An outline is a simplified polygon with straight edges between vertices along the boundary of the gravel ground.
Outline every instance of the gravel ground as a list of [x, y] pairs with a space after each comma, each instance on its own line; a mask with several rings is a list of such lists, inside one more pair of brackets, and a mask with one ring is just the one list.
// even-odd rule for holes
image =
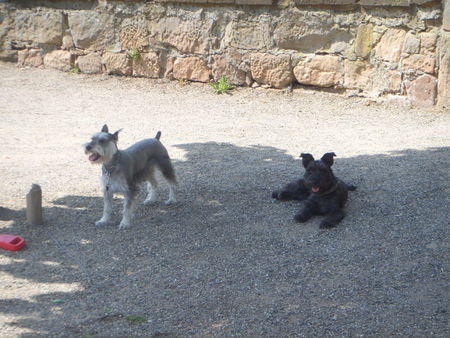
[[[450, 112], [390, 106], [361, 99], [299, 89], [292, 92], [262, 89], [235, 89], [231, 95], [217, 95], [206, 85], [102, 76], [72, 75], [50, 70], [20, 70], [9, 64], [0, 63], [0, 225], [2, 233], [22, 235], [28, 244], [21, 252], [0, 251], [0, 331], [2, 336], [116, 336], [428, 336], [449, 337], [449, 274]], [[167, 207], [161, 202], [153, 206], [138, 205], [133, 228], [118, 231], [121, 207], [120, 197], [115, 201], [117, 225], [98, 229], [93, 223], [101, 217], [100, 167], [88, 164], [81, 145], [106, 122], [112, 131], [123, 127], [118, 143], [122, 148], [162, 130], [162, 140], [172, 156], [179, 180], [179, 204]], [[319, 230], [319, 217], [299, 225], [292, 220], [300, 202], [281, 203], [270, 199], [271, 191], [304, 173], [297, 155], [307, 151], [318, 157], [329, 150], [337, 153], [334, 167], [336, 175], [359, 188], [349, 196], [346, 218], [333, 230]], [[45, 226], [28, 226], [25, 219], [25, 196], [32, 183], [39, 183], [43, 190]], [[167, 197], [168, 187], [162, 182], [161, 199]]]

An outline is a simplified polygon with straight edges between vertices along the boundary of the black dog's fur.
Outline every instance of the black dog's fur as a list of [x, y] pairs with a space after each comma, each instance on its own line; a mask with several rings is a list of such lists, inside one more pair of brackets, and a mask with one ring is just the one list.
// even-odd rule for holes
[[348, 197], [348, 190], [353, 191], [357, 187], [346, 184], [333, 175], [331, 168], [335, 153], [325, 153], [320, 160], [315, 160], [311, 154], [303, 153], [300, 155], [305, 171], [304, 177], [288, 184], [281, 189], [272, 193], [272, 197], [281, 201], [294, 200], [306, 200], [304, 206], [293, 218], [299, 222], [305, 222], [314, 215], [326, 215], [320, 224], [320, 228], [331, 228], [337, 225], [345, 216], [343, 209]]

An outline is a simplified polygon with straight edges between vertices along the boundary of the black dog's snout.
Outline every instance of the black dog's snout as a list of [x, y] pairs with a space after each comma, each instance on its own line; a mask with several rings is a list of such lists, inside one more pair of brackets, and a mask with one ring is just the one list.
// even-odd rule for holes
[[92, 149], [92, 146], [88, 144], [87, 146], [86, 144], [86, 150], [89, 151]]

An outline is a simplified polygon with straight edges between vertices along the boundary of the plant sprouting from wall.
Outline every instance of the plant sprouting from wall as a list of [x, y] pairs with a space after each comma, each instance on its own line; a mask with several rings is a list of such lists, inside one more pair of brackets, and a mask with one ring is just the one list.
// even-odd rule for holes
[[211, 82], [210, 84], [217, 94], [221, 94], [226, 92], [235, 88], [235, 86], [229, 83], [226, 77], [225, 76], [221, 76], [221, 77], [218, 81], [214, 82]]
[[127, 56], [130, 58], [134, 60], [138, 60], [140, 57], [140, 52], [139, 48], [131, 48], [129, 51], [128, 49]]
[[73, 67], [75, 68], [72, 68], [68, 71], [70, 75], [71, 74], [79, 74], [81, 72], [79, 68], [77, 67]]

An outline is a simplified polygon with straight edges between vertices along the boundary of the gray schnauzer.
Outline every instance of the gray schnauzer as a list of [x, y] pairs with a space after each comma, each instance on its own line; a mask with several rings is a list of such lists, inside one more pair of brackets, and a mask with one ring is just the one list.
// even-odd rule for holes
[[295, 215], [294, 219], [300, 222], [305, 222], [314, 215], [326, 215], [320, 224], [320, 228], [330, 228], [336, 226], [345, 216], [343, 209], [348, 197], [348, 191], [352, 191], [356, 190], [356, 186], [348, 185], [335, 177], [331, 169], [334, 159], [335, 153], [325, 153], [320, 160], [315, 160], [311, 154], [303, 153], [300, 155], [305, 171], [304, 177], [288, 184], [281, 189], [272, 193], [272, 197], [281, 201], [292, 200], [306, 200], [302, 210]]
[[165, 204], [171, 204], [176, 202], [175, 191], [175, 187], [177, 183], [175, 173], [167, 151], [160, 141], [161, 132], [158, 132], [155, 138], [144, 139], [124, 150], [119, 150], [117, 146], [119, 130], [112, 134], [109, 133], [107, 125], [104, 125], [100, 132], [93, 135], [92, 140], [85, 145], [85, 152], [88, 156], [89, 161], [94, 164], [102, 164], [102, 175], [101, 179], [103, 188], [104, 202], [104, 206], [103, 217], [95, 223], [98, 226], [106, 225], [111, 223], [112, 215], [113, 193], [119, 193], [124, 195], [124, 203], [123, 216], [118, 229], [130, 226], [134, 204], [138, 189], [138, 184], [143, 181], [147, 181], [148, 196], [143, 203], [147, 205], [156, 202], [157, 198], [157, 182], [154, 175], [155, 168], [158, 168], [169, 183], [169, 198]]

